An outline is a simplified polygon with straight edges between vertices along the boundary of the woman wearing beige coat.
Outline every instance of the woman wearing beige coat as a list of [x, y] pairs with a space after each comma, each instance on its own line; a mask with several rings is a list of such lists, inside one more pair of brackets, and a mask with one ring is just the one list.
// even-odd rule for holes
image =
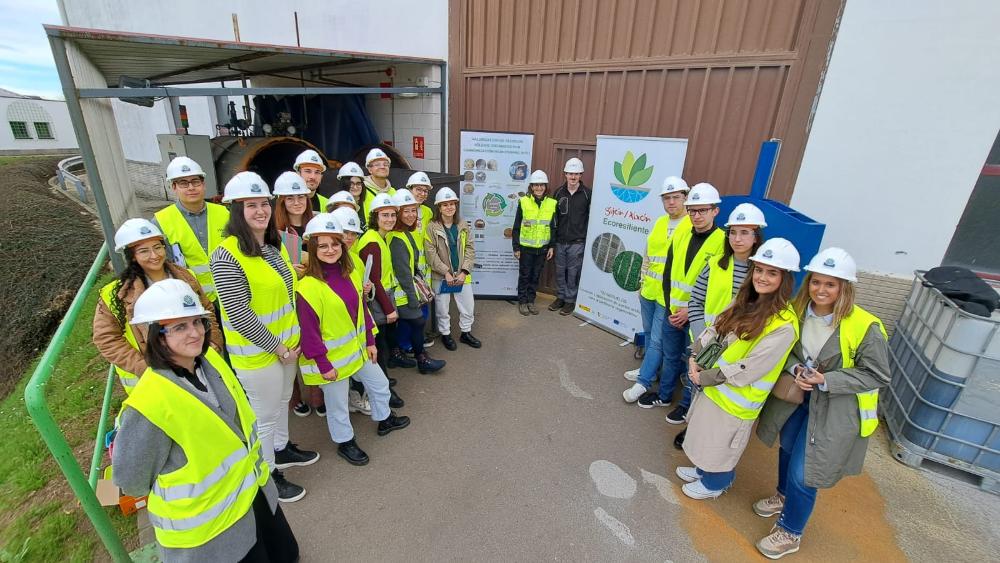
[[689, 412], [684, 452], [695, 466], [676, 468], [676, 474], [687, 483], [681, 489], [688, 497], [696, 499], [716, 498], [730, 487], [735, 477], [735, 468], [750, 438], [753, 425], [798, 336], [798, 319], [789, 303], [794, 283], [791, 272], [798, 271], [799, 256], [793, 245], [785, 239], [775, 238], [763, 243], [751, 260], [751, 268], [731, 307], [718, 316], [714, 325], [704, 331], [694, 345], [694, 358], [698, 358], [704, 347], [717, 340], [724, 349], [711, 366], [700, 366], [692, 359], [689, 363], [691, 381], [700, 389]]

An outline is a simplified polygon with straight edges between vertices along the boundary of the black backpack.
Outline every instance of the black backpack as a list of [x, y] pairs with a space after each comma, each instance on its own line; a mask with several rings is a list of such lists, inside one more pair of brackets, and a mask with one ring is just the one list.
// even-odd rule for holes
[[942, 294], [950, 299], [960, 308], [969, 313], [985, 317], [990, 317], [993, 311], [1000, 307], [1000, 295], [986, 282], [969, 269], [951, 266], [942, 266], [928, 270], [924, 275], [925, 280], [924, 285], [938, 289]]

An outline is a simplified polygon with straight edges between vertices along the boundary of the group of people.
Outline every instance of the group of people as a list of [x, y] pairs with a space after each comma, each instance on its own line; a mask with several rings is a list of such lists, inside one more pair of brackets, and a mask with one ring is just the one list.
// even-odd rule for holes
[[754, 503], [752, 510], [761, 517], [780, 516], [770, 533], [756, 543], [759, 552], [772, 560], [799, 550], [801, 538], [814, 507], [818, 489], [833, 487], [843, 476], [861, 473], [869, 436], [877, 426], [878, 390], [890, 382], [885, 328], [879, 319], [855, 304], [856, 264], [846, 251], [831, 246], [809, 260], [801, 287], [793, 297], [794, 274], [800, 270], [800, 254], [791, 242], [782, 238], [765, 238], [766, 215], [750, 202], [737, 205], [721, 228], [716, 225], [721, 200], [715, 187], [703, 182], [689, 188], [682, 178], [668, 177], [660, 190], [665, 214], [657, 220], [648, 237], [639, 298], [646, 346], [640, 367], [623, 374], [633, 384], [622, 393], [625, 401], [649, 409], [672, 406], [678, 380], [684, 385], [678, 401], [666, 417], [666, 423], [688, 426], [674, 438], [674, 445], [684, 451], [692, 465], [675, 467], [685, 495], [694, 499], [715, 499], [735, 484], [735, 470], [754, 430], [765, 445], [779, 444], [776, 493]]
[[[356, 441], [350, 412], [369, 414], [380, 437], [409, 426], [410, 419], [393, 411], [405, 406], [389, 374], [408, 367], [426, 375], [441, 371], [447, 363], [426, 353], [438, 338], [446, 349], [456, 351], [459, 342], [476, 349], [483, 345], [472, 333], [474, 309], [471, 280], [475, 250], [468, 223], [460, 218], [456, 193], [446, 186], [437, 191], [432, 207], [425, 204], [432, 187], [427, 174], [417, 171], [400, 190], [389, 183], [389, 157], [377, 147], [366, 155], [367, 175], [357, 163], [347, 162], [338, 171], [339, 188], [329, 199], [317, 192], [328, 166], [316, 151], [306, 149], [270, 187], [256, 172], [238, 172], [225, 186], [221, 205], [206, 201], [205, 173], [195, 160], [179, 156], [167, 165], [166, 177], [177, 200], [148, 219], [127, 219], [115, 234], [115, 251], [123, 253], [127, 267], [101, 290], [93, 325], [93, 341], [100, 352], [114, 367], [127, 395], [117, 419], [112, 447], [113, 480], [127, 495], [147, 496], [149, 516], [164, 560], [295, 561], [299, 547], [277, 503], [303, 499], [306, 490], [284, 477], [285, 469], [317, 463], [320, 453], [301, 448], [289, 438], [288, 414], [324, 416], [338, 455], [353, 465], [367, 465], [369, 458]], [[449, 309], [453, 297], [459, 312], [460, 338], [452, 338]]]

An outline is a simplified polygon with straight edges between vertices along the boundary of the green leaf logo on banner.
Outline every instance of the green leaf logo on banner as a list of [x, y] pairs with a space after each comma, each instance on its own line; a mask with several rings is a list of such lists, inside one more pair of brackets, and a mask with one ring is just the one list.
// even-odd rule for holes
[[627, 151], [621, 162], [614, 161], [614, 175], [619, 184], [612, 186], [612, 191], [621, 200], [628, 203], [632, 203], [642, 200], [648, 193], [648, 189], [642, 186], [652, 178], [654, 166], [646, 167], [647, 157], [645, 153], [636, 158], [631, 151]]

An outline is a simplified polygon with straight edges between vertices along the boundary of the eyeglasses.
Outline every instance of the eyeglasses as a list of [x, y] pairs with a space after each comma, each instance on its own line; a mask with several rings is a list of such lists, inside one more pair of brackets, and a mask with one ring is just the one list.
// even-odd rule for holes
[[174, 186], [179, 189], [198, 188], [202, 187], [204, 184], [204, 180], [200, 178], [196, 178], [189, 180], [174, 180]]
[[714, 206], [709, 208], [699, 209], [688, 209], [688, 214], [694, 216], [708, 215], [712, 211], [716, 208]]
[[183, 336], [195, 331], [203, 332], [207, 331], [209, 325], [208, 318], [200, 317], [189, 321], [177, 322], [160, 328], [160, 334], [167, 335], [171, 334], [176, 335]]
[[368, 165], [369, 168], [387, 168], [389, 167], [389, 163], [385, 161], [381, 160], [378, 160]]
[[164, 244], [160, 243], [154, 245], [150, 247], [145, 247], [137, 249], [133, 252], [135, 256], [141, 258], [146, 258], [150, 257], [153, 253], [160, 254], [165, 254], [166, 248]]
[[351, 186], [349, 187], [360, 187], [358, 188], [364, 187], [364, 185], [363, 181], [350, 181], [349, 185]]

